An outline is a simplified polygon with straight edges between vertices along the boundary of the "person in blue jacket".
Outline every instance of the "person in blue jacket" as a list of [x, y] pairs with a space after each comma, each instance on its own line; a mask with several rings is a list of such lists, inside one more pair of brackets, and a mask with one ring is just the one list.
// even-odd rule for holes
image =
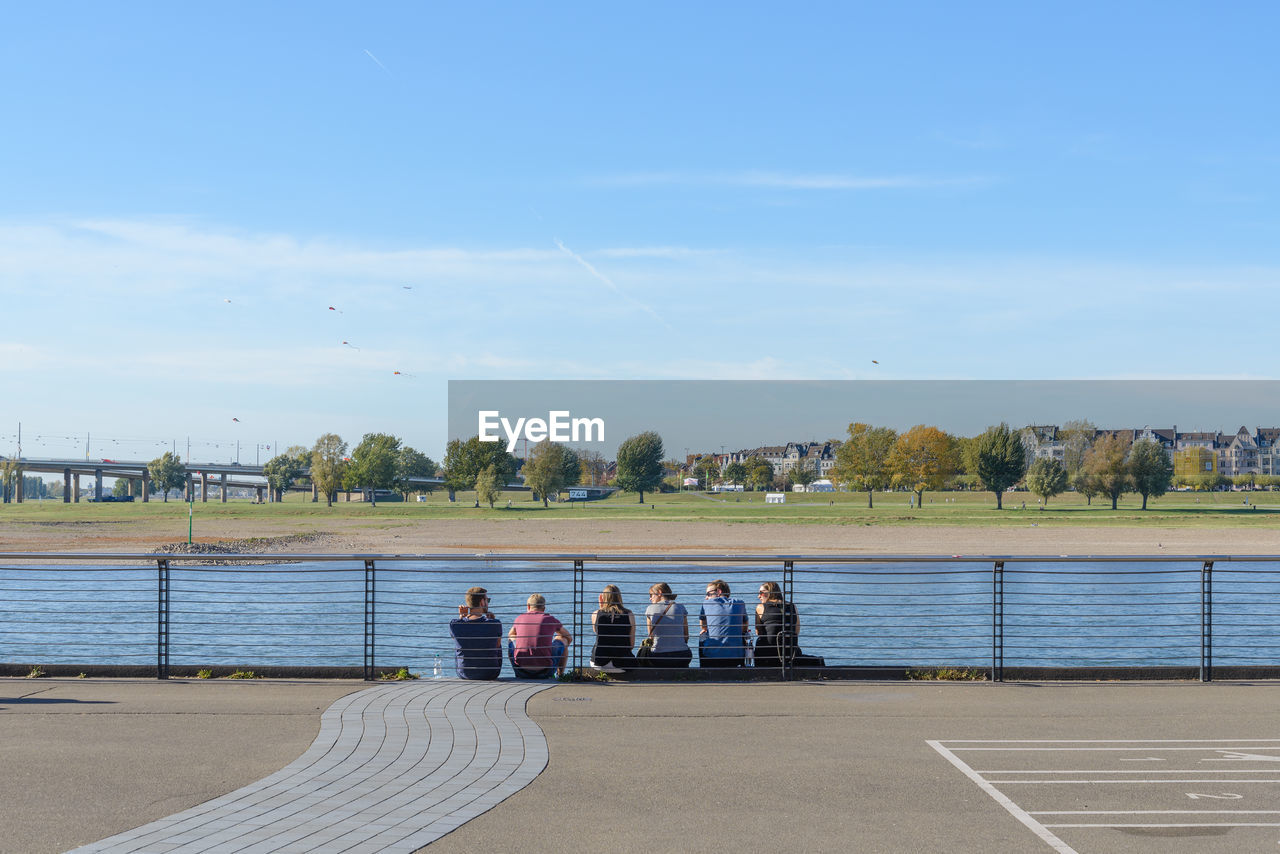
[[727, 582], [719, 579], [707, 583], [706, 596], [699, 613], [700, 634], [699, 641], [699, 666], [704, 668], [713, 667], [740, 667], [744, 665], [748, 624], [745, 604], [742, 600], [730, 598], [730, 588]]

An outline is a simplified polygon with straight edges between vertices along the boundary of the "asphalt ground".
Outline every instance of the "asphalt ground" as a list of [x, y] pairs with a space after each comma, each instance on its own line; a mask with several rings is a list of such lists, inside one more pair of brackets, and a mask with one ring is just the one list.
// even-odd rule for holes
[[364, 682], [326, 681], [81, 679], [0, 679], [0, 851], [10, 854], [65, 851], [174, 813], [265, 777], [301, 755], [316, 737], [322, 711], [340, 697], [365, 687]]
[[[1280, 838], [1280, 683], [976, 683], [831, 682], [778, 684], [574, 684], [557, 686], [532, 698], [527, 710], [547, 736], [551, 761], [530, 786], [432, 845], [431, 851], [515, 851], [538, 844], [571, 853], [617, 847], [650, 852], [744, 850], [898, 852], [1205, 852], [1277, 851]], [[326, 704], [361, 685], [351, 683], [0, 679], [0, 851], [57, 852], [184, 808], [275, 771], [306, 750]]]

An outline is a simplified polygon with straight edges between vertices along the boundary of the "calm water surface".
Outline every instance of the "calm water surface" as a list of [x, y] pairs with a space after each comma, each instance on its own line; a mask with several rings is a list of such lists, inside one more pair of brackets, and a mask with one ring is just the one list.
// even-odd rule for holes
[[[1072, 564], [1005, 567], [1004, 580], [1004, 661], [1005, 665], [1199, 665], [1201, 635], [1201, 582], [1198, 562], [1185, 564]], [[364, 564], [356, 561], [266, 566], [172, 567], [170, 577], [170, 665], [362, 665], [366, 618]], [[585, 657], [590, 651], [589, 613], [603, 584], [618, 584], [629, 607], [643, 614], [649, 584], [667, 580], [691, 614], [691, 637], [696, 639], [698, 609], [707, 580], [723, 577], [752, 610], [760, 581], [782, 580], [782, 565], [588, 564], [584, 575], [585, 613], [575, 620], [573, 572], [568, 562], [386, 563], [377, 566], [373, 606], [378, 665], [429, 672], [437, 654], [451, 675], [452, 644], [447, 627], [467, 586], [483, 585], [492, 593], [492, 609], [508, 626], [532, 591], [547, 596], [549, 610], [577, 635]], [[795, 566], [793, 598], [801, 617], [801, 647], [835, 665], [989, 665], [992, 654], [993, 595], [990, 563]], [[0, 568], [0, 662], [38, 664], [148, 664], [155, 661], [158, 604], [157, 571], [151, 568]], [[1212, 597], [1214, 663], [1219, 665], [1280, 663], [1280, 565], [1233, 563], [1214, 571]]]

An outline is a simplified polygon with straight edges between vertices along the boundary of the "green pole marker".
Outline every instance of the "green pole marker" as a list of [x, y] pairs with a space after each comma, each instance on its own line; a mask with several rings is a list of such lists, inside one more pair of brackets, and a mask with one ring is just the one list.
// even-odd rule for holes
[[193, 509], [194, 495], [194, 482], [188, 490], [189, 504], [189, 520], [188, 541], [188, 545], [192, 544]]

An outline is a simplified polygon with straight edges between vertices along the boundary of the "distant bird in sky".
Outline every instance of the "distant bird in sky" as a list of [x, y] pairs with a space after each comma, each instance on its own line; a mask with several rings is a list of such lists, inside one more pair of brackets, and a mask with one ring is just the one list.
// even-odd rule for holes
[[401, 287], [406, 290], [412, 290], [413, 286], [407, 285], [405, 285]]
[[878, 360], [873, 360], [875, 359], [871, 360], [873, 364], [879, 364]]
[[232, 301], [228, 298], [224, 298], [224, 302], [230, 304]]
[[392, 373], [398, 376], [402, 376], [415, 379], [416, 375], [397, 370]]
[[241, 420], [236, 417], [233, 417], [231, 421], [239, 423], [240, 421]]
[[342, 343], [345, 346], [358, 351], [360, 348], [357, 347], [344, 340]]
[[340, 314], [344, 313], [343, 312], [330, 305], [328, 308], [329, 311], [334, 311]]

